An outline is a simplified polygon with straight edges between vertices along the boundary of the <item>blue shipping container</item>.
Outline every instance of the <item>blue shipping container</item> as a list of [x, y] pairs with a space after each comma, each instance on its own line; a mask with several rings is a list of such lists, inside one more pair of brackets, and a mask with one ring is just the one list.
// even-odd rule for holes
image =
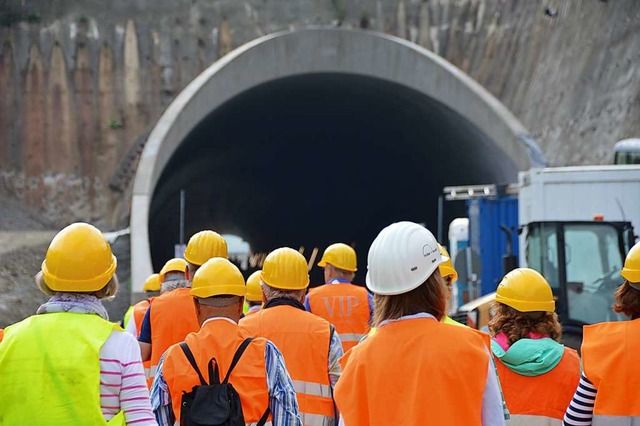
[[514, 255], [518, 256], [518, 201], [516, 196], [502, 196], [493, 198], [484, 198], [468, 200], [467, 205], [469, 217], [470, 246], [480, 256], [482, 267], [480, 277], [480, 291], [483, 296], [494, 291], [504, 275], [503, 266], [503, 257], [506, 253], [507, 239], [505, 232], [501, 228], [501, 224], [509, 228], [512, 238], [512, 250]]

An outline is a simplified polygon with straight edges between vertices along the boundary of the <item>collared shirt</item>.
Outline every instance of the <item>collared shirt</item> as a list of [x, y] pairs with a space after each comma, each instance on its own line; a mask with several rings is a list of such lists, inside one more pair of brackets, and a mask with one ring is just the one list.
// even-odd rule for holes
[[[501, 392], [499, 388], [496, 372], [491, 361], [488, 364], [488, 373], [482, 400], [482, 426], [505, 426], [505, 422]], [[394, 322], [422, 318], [430, 318], [437, 322], [437, 320], [434, 316], [425, 312], [404, 316], [397, 319], [382, 321], [378, 327], [383, 327]], [[485, 349], [490, 360], [493, 359], [491, 355], [485, 347]], [[344, 426], [344, 422], [341, 417], [339, 425]]]
[[[374, 309], [374, 298], [371, 293], [367, 292], [369, 304], [370, 314], [370, 321], [372, 320]], [[336, 278], [325, 284], [326, 285], [333, 285], [343, 283], [348, 284], [352, 283], [350, 281], [342, 278]], [[307, 293], [304, 304], [305, 309], [309, 312], [313, 312], [311, 310], [309, 297]]]
[[[273, 426], [303, 426], [298, 414], [298, 405], [293, 384], [284, 364], [284, 360], [281, 353], [273, 343], [267, 341], [265, 348], [266, 377], [269, 394]], [[163, 370], [164, 354], [159, 363], [157, 371], [151, 390], [151, 406], [154, 412], [159, 426], [173, 426], [175, 421], [171, 399], [167, 384], [163, 376]], [[228, 318], [216, 317], [207, 319], [202, 326], [208, 322], [216, 320], [225, 320], [237, 324]]]

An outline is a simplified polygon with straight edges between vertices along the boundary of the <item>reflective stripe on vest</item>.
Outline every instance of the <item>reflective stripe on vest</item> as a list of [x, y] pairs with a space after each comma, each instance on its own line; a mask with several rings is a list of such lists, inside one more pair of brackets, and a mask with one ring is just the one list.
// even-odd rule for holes
[[[331, 324], [325, 320], [313, 314], [292, 306], [275, 306], [260, 310], [256, 313], [241, 320], [240, 324], [250, 335], [264, 337], [273, 342], [280, 350], [284, 358], [286, 367], [295, 386], [301, 419], [304, 414], [317, 415], [308, 418], [316, 424], [326, 424], [324, 418], [333, 419], [335, 413], [333, 399], [331, 395], [331, 384], [329, 380], [328, 362], [331, 333]], [[303, 421], [306, 426], [310, 424]]]
[[[454, 327], [442, 324], [432, 318], [415, 318], [396, 321], [378, 328], [377, 332], [347, 352], [340, 361], [344, 371], [334, 390], [334, 397], [344, 423], [349, 426], [386, 425], [481, 425], [482, 401], [490, 366], [485, 339], [467, 327]], [[436, 397], [424, 398], [425, 384], [432, 390], [437, 390]]]
[[349, 342], [353, 342], [357, 343], [367, 334], [349, 333], [339, 333], [339, 337], [340, 337], [342, 343]]
[[335, 419], [332, 417], [315, 414], [304, 413], [300, 413], [300, 417], [304, 426], [335, 426]]
[[[266, 375], [265, 355], [266, 339], [255, 338], [248, 346], [232, 372], [229, 381], [234, 387], [240, 398], [244, 419], [248, 423], [257, 422], [263, 415], [269, 405], [269, 392]], [[234, 355], [240, 345], [249, 335], [236, 324], [222, 319], [215, 319], [206, 322], [198, 333], [189, 334], [185, 340], [194, 357], [202, 374], [208, 380], [207, 368], [209, 360], [215, 357], [218, 365], [221, 379], [225, 377]], [[174, 416], [179, 422], [182, 396], [184, 392], [190, 392], [200, 381], [197, 374], [187, 359], [183, 351], [177, 344], [167, 350], [163, 366], [162, 374], [167, 384], [171, 397]]]
[[121, 412], [108, 423], [101, 412], [100, 391], [100, 374], [99, 351], [114, 330], [123, 331], [120, 327], [95, 315], [63, 312], [32, 316], [7, 328], [0, 349], [0, 375], [2, 383], [0, 387], [1, 415], [0, 423], [10, 425], [33, 425], [48, 426], [90, 424], [95, 425], [125, 425], [125, 420]]
[[323, 285], [309, 290], [309, 306], [312, 313], [325, 319], [334, 325], [342, 343], [344, 352], [356, 345], [369, 331], [371, 314], [367, 289], [359, 286], [347, 283], [336, 283]]
[[594, 324], [583, 328], [582, 362], [584, 375], [589, 379], [597, 391], [593, 412], [593, 425], [638, 425], [638, 417], [640, 417], [640, 381], [629, 379], [640, 377], [640, 364], [634, 361], [632, 355], [640, 353], [640, 340], [636, 337], [640, 335], [640, 319], [635, 320]]
[[309, 395], [322, 397], [327, 398], [332, 398], [332, 388], [328, 385], [323, 385], [318, 383], [308, 382], [297, 380], [292, 380], [297, 395], [300, 393]]
[[194, 304], [189, 288], [178, 288], [162, 294], [154, 299], [150, 309], [151, 341], [151, 354], [149, 372], [147, 383], [151, 387], [160, 358], [169, 347], [184, 340], [187, 335], [192, 332], [197, 332], [200, 328], [196, 317]]
[[640, 426], [640, 416], [608, 416], [594, 415], [592, 421], [592, 426]]
[[532, 415], [512, 415], [510, 419], [507, 423], [510, 426], [562, 426], [562, 420], [554, 418], [544, 416]]

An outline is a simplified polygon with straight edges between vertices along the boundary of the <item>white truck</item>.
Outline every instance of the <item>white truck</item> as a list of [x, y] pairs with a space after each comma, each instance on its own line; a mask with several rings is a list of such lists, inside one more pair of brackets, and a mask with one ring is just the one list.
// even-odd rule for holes
[[[517, 194], [519, 239], [519, 265], [537, 270], [544, 275], [552, 287], [557, 301], [556, 310], [563, 324], [569, 345], [576, 347], [581, 339], [583, 324], [615, 320], [619, 318], [611, 309], [613, 292], [621, 282], [620, 272], [627, 252], [637, 239], [633, 230], [640, 231], [640, 165], [617, 166], [588, 166], [533, 169], [519, 173], [518, 183], [509, 187], [507, 193]], [[487, 302], [493, 298], [486, 294], [480, 299], [461, 306], [456, 316], [459, 320], [468, 317], [468, 323], [480, 327], [487, 321]], [[464, 187], [445, 188], [445, 194], [458, 193], [464, 193]], [[489, 185], [482, 193], [500, 197]], [[481, 228], [480, 232], [501, 232]], [[480, 263], [486, 260], [480, 255]]]

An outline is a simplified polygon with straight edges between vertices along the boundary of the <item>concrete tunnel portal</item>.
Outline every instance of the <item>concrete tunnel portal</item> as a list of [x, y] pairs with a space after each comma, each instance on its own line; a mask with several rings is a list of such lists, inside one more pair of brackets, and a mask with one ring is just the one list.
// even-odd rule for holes
[[[544, 162], [543, 156], [514, 117], [482, 88], [441, 58], [408, 42], [375, 33], [329, 29], [318, 29], [268, 36], [232, 52], [194, 80], [167, 110], [150, 136], [138, 169], [132, 207], [132, 284], [136, 293], [152, 267], [156, 272], [173, 254], [173, 245], [179, 241], [179, 193], [182, 188], [186, 194], [185, 238], [202, 229], [213, 229], [221, 233], [238, 235], [249, 242], [254, 252], [267, 252], [279, 246], [321, 248], [337, 240], [356, 245], [359, 257], [358, 282], [363, 282], [369, 244], [383, 227], [400, 219], [423, 222], [436, 233], [437, 199], [445, 185], [514, 181], [518, 171]], [[464, 213], [462, 205], [445, 205], [444, 224]], [[323, 277], [316, 271], [311, 281], [320, 281]], [[244, 83], [242, 74], [257, 74]], [[135, 227], [144, 225], [147, 235]], [[359, 56], [355, 62], [349, 51]], [[367, 59], [366, 50], [375, 56]]]

